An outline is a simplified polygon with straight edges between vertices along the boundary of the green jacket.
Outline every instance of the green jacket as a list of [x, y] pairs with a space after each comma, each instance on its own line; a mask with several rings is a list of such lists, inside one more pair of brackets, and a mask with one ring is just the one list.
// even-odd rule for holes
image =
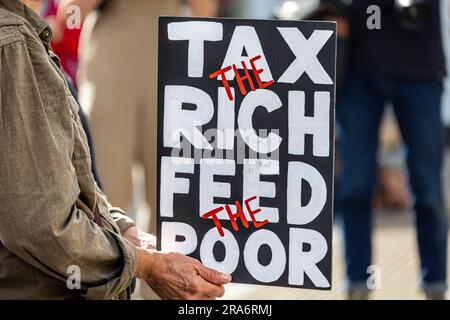
[[[113, 209], [99, 189], [91, 173], [91, 161], [86, 136], [81, 126], [78, 114], [78, 105], [70, 93], [65, 79], [59, 68], [59, 62], [50, 49], [51, 30], [43, 20], [17, 0], [0, 0], [0, 299], [129, 299], [130, 285], [136, 269], [136, 251], [133, 245], [121, 237], [121, 233], [134, 224], [121, 210]], [[79, 275], [80, 288], [73, 277]]]

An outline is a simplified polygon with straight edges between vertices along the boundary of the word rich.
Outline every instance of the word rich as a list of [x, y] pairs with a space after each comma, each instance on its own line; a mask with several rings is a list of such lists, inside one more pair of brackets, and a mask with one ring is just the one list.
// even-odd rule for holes
[[[157, 240], [159, 250], [179, 252], [199, 259], [207, 266], [232, 275], [235, 282], [316, 289], [331, 289], [331, 263], [334, 141], [335, 24], [326, 22], [185, 18], [163, 17], [159, 21], [158, 142], [158, 184]], [[244, 227], [238, 229], [237, 217]]]

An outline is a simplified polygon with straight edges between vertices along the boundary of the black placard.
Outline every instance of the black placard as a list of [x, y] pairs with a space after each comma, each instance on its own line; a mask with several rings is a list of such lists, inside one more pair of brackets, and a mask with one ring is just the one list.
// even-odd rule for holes
[[[160, 17], [159, 22], [158, 121], [158, 205], [157, 230], [158, 250], [175, 250], [199, 259], [206, 265], [231, 274], [234, 282], [308, 288], [326, 290], [331, 289], [335, 82], [336, 41], [335, 22], [222, 19]], [[237, 213], [236, 200], [241, 206], [249, 227], [240, 218], [236, 219], [237, 232], [229, 218], [219, 220], [224, 236], [220, 234], [212, 215], [207, 220], [201, 217], [212, 209], [221, 208], [220, 218], [229, 217], [225, 205], [233, 205], [230, 213]], [[216, 72], [234, 64], [239, 74], [236, 78], [233, 68], [225, 73], [231, 92], [226, 91], [226, 83]], [[240, 82], [246, 90], [242, 91], [237, 80], [246, 76], [241, 60], [245, 65], [252, 83], [244, 79]]]

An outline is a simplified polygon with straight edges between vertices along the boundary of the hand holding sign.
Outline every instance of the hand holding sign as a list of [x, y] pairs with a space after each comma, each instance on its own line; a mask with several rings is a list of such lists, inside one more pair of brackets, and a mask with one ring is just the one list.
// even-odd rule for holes
[[331, 245], [332, 223], [334, 112], [335, 23], [210, 19], [160, 18], [160, 31], [158, 121], [161, 125], [158, 130], [158, 250], [173, 251], [199, 258], [207, 266], [232, 275], [235, 282], [252, 283], [324, 289], [331, 289]]
[[176, 253], [163, 253], [141, 249], [137, 248], [137, 254], [142, 270], [137, 270], [136, 275], [150, 286], [160, 298], [174, 300], [211, 300], [224, 295], [224, 285], [231, 281], [231, 277], [204, 266], [198, 260]]

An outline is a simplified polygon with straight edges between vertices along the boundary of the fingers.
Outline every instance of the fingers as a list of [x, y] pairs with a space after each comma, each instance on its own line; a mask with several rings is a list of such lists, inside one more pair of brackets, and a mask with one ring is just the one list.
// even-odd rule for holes
[[220, 285], [228, 284], [231, 280], [231, 275], [226, 274], [219, 272], [218, 271], [204, 266], [200, 264], [198, 265], [197, 266], [197, 270], [200, 276], [205, 280], [213, 284]]
[[225, 291], [224, 284], [231, 282], [231, 276], [210, 268], [206, 267], [199, 261], [190, 257], [175, 253], [166, 253], [161, 255], [165, 262], [163, 272], [155, 272], [158, 276], [148, 279], [147, 283], [163, 298], [168, 299], [177, 299], [190, 300], [194, 299], [213, 300], [224, 295]]

